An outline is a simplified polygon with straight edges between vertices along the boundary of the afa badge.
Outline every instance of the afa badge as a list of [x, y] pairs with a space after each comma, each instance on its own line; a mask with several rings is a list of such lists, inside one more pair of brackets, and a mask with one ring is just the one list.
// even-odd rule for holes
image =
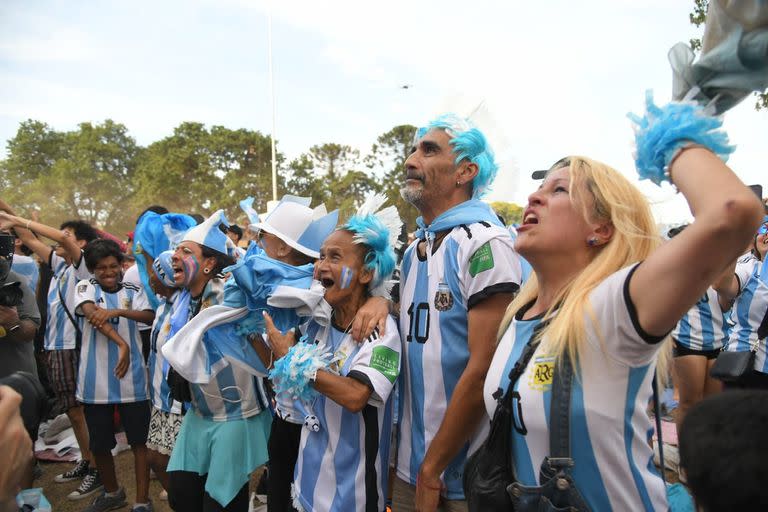
[[434, 306], [437, 311], [446, 311], [452, 308], [454, 303], [453, 297], [447, 284], [445, 283], [439, 283], [438, 288], [435, 295], [434, 302]]
[[132, 303], [131, 299], [127, 297], [123, 297], [121, 301], [121, 308], [124, 309], [132, 309], [131, 307]]
[[134, 252], [137, 256], [138, 255], [142, 254], [143, 250], [140, 242], [136, 242], [135, 245]]
[[555, 368], [555, 357], [549, 356], [535, 357], [533, 369], [530, 374], [529, 385], [531, 389], [543, 392], [549, 391], [552, 385]]

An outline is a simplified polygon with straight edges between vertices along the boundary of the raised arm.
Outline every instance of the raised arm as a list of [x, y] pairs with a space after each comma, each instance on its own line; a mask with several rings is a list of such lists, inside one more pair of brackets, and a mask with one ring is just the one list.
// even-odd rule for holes
[[30, 231], [56, 242], [62, 246], [73, 263], [79, 263], [81, 256], [81, 248], [74, 237], [70, 235], [66, 232], [44, 224], [9, 214], [6, 212], [0, 212], [0, 226], [6, 229], [13, 229], [22, 241], [45, 262], [49, 261], [50, 255], [52, 249], [44, 243], [36, 238]]
[[[686, 199], [696, 220], [675, 238], [662, 246], [640, 265], [631, 280], [629, 291], [637, 311], [640, 326], [651, 336], [661, 336], [670, 331], [689, 308], [740, 254], [756, 231], [762, 218], [763, 206], [752, 191], [713, 153], [703, 147], [693, 147], [683, 150], [672, 163], [670, 169], [671, 179]], [[733, 290], [732, 281], [727, 290]]]

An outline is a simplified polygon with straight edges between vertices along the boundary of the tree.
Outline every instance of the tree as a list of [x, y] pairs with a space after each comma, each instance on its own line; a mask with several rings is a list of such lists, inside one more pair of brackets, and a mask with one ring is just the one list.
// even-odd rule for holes
[[[706, 19], [709, 2], [709, 0], [694, 0], [694, 9], [689, 15], [689, 19], [692, 24], [698, 27], [705, 23]], [[756, 101], [755, 106], [756, 110], [768, 109], [768, 91], [764, 91], [763, 93], [755, 92]], [[693, 38], [689, 40], [692, 51], [697, 52], [701, 50], [702, 42], [700, 38]]]
[[81, 123], [75, 131], [59, 132], [38, 121], [29, 120], [22, 123], [15, 137], [8, 142], [8, 158], [0, 164], [0, 182], [4, 187], [4, 198], [24, 215], [31, 215], [32, 211], [39, 210], [43, 221], [53, 225], [74, 217], [80, 218], [109, 231], [122, 232], [133, 223], [125, 220], [126, 207], [133, 191], [132, 181], [135, 169], [135, 161], [140, 150], [124, 125], [107, 120], [101, 124]]
[[405, 172], [405, 161], [410, 153], [417, 127], [410, 125], [399, 125], [378, 137], [376, 143], [372, 146], [371, 151], [365, 161], [369, 168], [379, 170], [382, 175], [381, 182], [382, 192], [388, 197], [388, 203], [396, 207], [409, 233], [414, 230], [416, 226], [415, 221], [418, 215], [416, 208], [401, 197], [400, 192], [404, 182]]
[[[233, 130], [220, 126], [214, 126], [208, 131], [202, 123], [186, 122], [175, 128], [172, 135], [150, 145], [143, 154], [137, 169], [137, 190], [134, 203], [142, 208], [149, 204], [162, 204], [172, 211], [199, 213], [205, 217], [220, 208], [227, 209], [229, 216], [233, 221], [241, 215], [236, 206], [240, 200], [248, 196], [255, 197], [254, 208], [258, 211], [264, 211], [268, 200], [272, 199], [271, 166], [271, 147], [269, 137], [258, 132], [243, 129]], [[282, 173], [278, 173], [278, 193], [283, 191]], [[282, 155], [278, 154], [278, 165], [283, 161]]]
[[514, 203], [499, 201], [490, 203], [490, 205], [497, 214], [502, 216], [506, 224], [507, 225], [518, 224], [522, 221], [523, 207]]

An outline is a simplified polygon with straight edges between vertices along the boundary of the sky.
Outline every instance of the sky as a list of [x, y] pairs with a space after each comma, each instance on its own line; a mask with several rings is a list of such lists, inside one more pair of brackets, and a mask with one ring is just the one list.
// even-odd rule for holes
[[[531, 170], [545, 168], [566, 154], [590, 155], [634, 178], [631, 125], [625, 113], [642, 112], [645, 90], [652, 89], [659, 104], [668, 101], [671, 91], [671, 72], [666, 55], [673, 44], [703, 33], [688, 22], [693, 0], [476, 1], [472, 2], [393, 0], [386, 2], [347, 1], [169, 0], [160, 1], [4, 0], [0, 5], [0, 143], [12, 138], [23, 119], [38, 119], [59, 130], [71, 130], [83, 121], [100, 122], [108, 118], [124, 124], [139, 144], [145, 145], [169, 135], [184, 120], [272, 133], [268, 64], [268, 16], [271, 12], [276, 122], [278, 149], [292, 159], [316, 144], [330, 142], [349, 144], [365, 154], [379, 135], [400, 124], [422, 125], [444, 110], [466, 115], [482, 102], [484, 114], [477, 124], [488, 133], [503, 166], [488, 199], [523, 203], [537, 184], [529, 178]], [[725, 116], [725, 128], [738, 148], [728, 163], [747, 184], [760, 183], [768, 190], [765, 165], [768, 148], [768, 111], [755, 112], [751, 96]], [[659, 223], [678, 223], [690, 217], [683, 200], [671, 187], [659, 188], [645, 182], [639, 188], [648, 195]]]

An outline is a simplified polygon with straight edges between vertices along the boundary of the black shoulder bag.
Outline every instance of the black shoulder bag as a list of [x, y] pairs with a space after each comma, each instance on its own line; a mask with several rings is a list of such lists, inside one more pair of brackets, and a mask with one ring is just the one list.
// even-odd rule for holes
[[555, 371], [553, 378], [549, 425], [550, 455], [545, 458], [540, 468], [539, 480], [540, 486], [525, 486], [516, 481], [509, 484], [506, 489], [512, 504], [508, 510], [531, 512], [555, 511], [586, 512], [590, 510], [574, 483], [571, 473], [574, 463], [570, 453], [570, 401], [573, 375], [573, 368], [569, 357], [565, 354], [561, 357], [559, 367]]
[[499, 387], [493, 396], [498, 403], [491, 422], [489, 436], [474, 454], [469, 457], [466, 463], [463, 476], [463, 486], [469, 512], [488, 512], [512, 510], [512, 503], [505, 488], [516, 479], [511, 461], [510, 437], [513, 426], [512, 401], [518, 394], [514, 389], [515, 384], [525, 370], [538, 344], [537, 333], [543, 326], [542, 322], [535, 330], [509, 374], [510, 383], [505, 394]]

